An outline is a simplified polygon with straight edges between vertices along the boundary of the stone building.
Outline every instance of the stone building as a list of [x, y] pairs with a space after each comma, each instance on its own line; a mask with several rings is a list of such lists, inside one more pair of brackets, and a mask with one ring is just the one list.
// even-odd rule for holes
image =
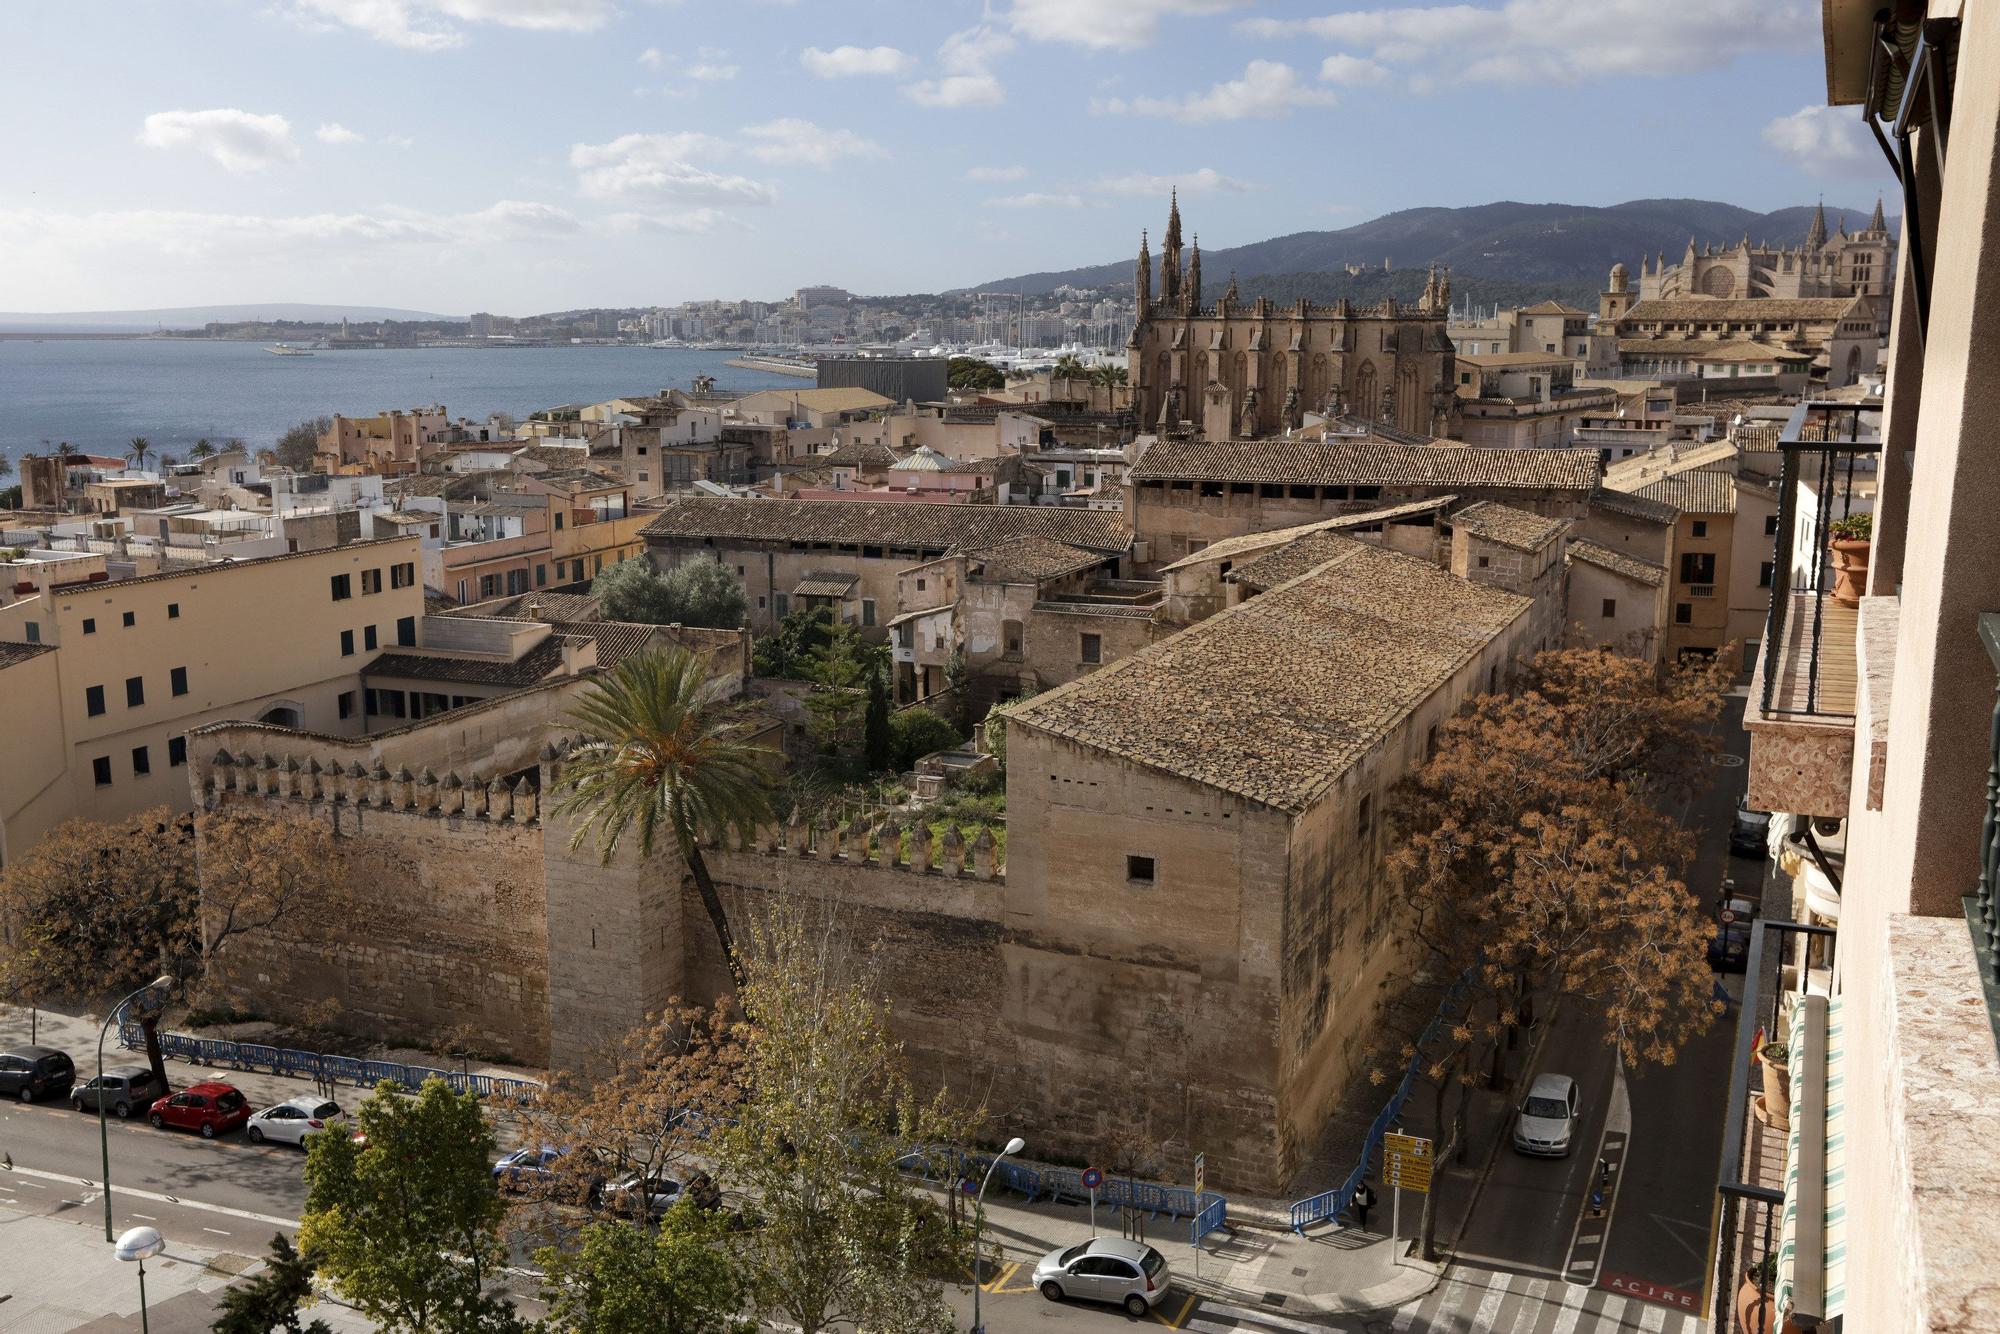
[[1566, 646], [1610, 649], [1657, 663], [1668, 613], [1666, 567], [1579, 537], [1567, 543], [1568, 572]]
[[1668, 266], [1662, 252], [1649, 261], [1642, 259], [1640, 294], [1641, 302], [1688, 296], [1765, 299], [1826, 298], [1887, 295], [1894, 283], [1897, 245], [1887, 228], [1879, 198], [1868, 224], [1854, 235], [1846, 234], [1844, 218], [1833, 236], [1828, 235], [1823, 205], [1817, 207], [1803, 244], [1792, 246], [1753, 245], [1746, 234], [1738, 244], [1722, 250], [1708, 244], [1698, 248], [1692, 236], [1679, 263]]
[[1877, 368], [1883, 306], [1877, 299], [1864, 296], [1801, 298], [1732, 298], [1691, 295], [1642, 301], [1626, 309], [1616, 322], [1619, 360], [1628, 372], [1647, 375], [1666, 373], [1728, 379], [1744, 373], [1770, 379], [1775, 389], [1797, 373], [1799, 358], [1831, 388], [1849, 384]]
[[1591, 416], [1604, 413], [1617, 402], [1617, 392], [1609, 385], [1578, 384], [1576, 373], [1579, 358], [1563, 353], [1524, 351], [1457, 355], [1456, 370], [1463, 439], [1469, 444], [1500, 448], [1559, 448], [1574, 445], [1577, 426]]
[[1449, 277], [1433, 271], [1422, 301], [1407, 309], [1391, 298], [1363, 311], [1345, 301], [1319, 308], [1305, 300], [1283, 309], [1262, 298], [1247, 304], [1238, 299], [1233, 278], [1219, 299], [1204, 302], [1198, 236], [1184, 267], [1177, 196], [1170, 209], [1156, 295], [1147, 240], [1142, 237], [1135, 278], [1138, 317], [1127, 350], [1136, 416], [1144, 426], [1166, 433], [1190, 431], [1216, 439], [1276, 436], [1303, 424], [1304, 413], [1348, 414], [1414, 433], [1455, 435], [1454, 352], [1445, 327], [1449, 303]]

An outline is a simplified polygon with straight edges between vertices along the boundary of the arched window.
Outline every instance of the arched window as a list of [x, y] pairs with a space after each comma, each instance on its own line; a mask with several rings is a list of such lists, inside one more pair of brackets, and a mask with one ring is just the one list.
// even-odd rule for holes
[[1377, 375], [1372, 361], [1364, 361], [1356, 373], [1354, 398], [1351, 410], [1354, 415], [1366, 419], [1373, 418], [1377, 412]]

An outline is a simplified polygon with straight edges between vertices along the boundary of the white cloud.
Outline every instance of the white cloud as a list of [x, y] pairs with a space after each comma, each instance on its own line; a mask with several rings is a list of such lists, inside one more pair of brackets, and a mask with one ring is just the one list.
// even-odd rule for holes
[[722, 141], [701, 133], [651, 134], [633, 133], [599, 145], [574, 144], [569, 161], [577, 169], [579, 188], [587, 196], [599, 199], [651, 197], [698, 205], [771, 205], [777, 200], [772, 186], [738, 175], [717, 172], [695, 165], [694, 159], [717, 156], [728, 149]]
[[939, 62], [944, 72], [941, 78], [921, 81], [905, 88], [905, 94], [920, 105], [948, 108], [1001, 104], [1005, 99], [1005, 88], [990, 69], [991, 62], [1015, 50], [1015, 39], [990, 27], [980, 26], [952, 34], [940, 45]]
[[964, 179], [968, 181], [987, 183], [1006, 183], [1024, 179], [1028, 174], [1028, 169], [1022, 166], [981, 166], [968, 169], [964, 174]]
[[603, 27], [615, 11], [613, 0], [294, 0], [293, 14], [310, 24], [323, 28], [346, 28], [408, 51], [431, 52], [453, 48], [464, 43], [468, 26], [484, 24], [531, 31], [588, 32]]
[[734, 80], [739, 72], [739, 66], [732, 64], [708, 63], [699, 63], [690, 67], [686, 72], [688, 77], [700, 81], [714, 82]]
[[259, 115], [235, 109], [160, 112], [147, 116], [137, 140], [144, 146], [159, 149], [188, 148], [203, 153], [231, 172], [249, 172], [298, 159], [299, 151], [291, 136], [289, 121], [281, 115]]
[[1386, 67], [1374, 61], [1342, 53], [1326, 57], [1322, 63], [1319, 76], [1322, 81], [1352, 86], [1378, 85], [1388, 81], [1391, 72]]
[[658, 47], [648, 47], [641, 52], [637, 58], [639, 63], [653, 69], [660, 69], [664, 62], [664, 55]]
[[1280, 118], [1303, 106], [1332, 106], [1338, 101], [1333, 93], [1304, 84], [1292, 68], [1280, 62], [1254, 60], [1249, 63], [1242, 78], [1216, 84], [1204, 94], [1190, 94], [1178, 100], [1148, 97], [1096, 99], [1090, 104], [1093, 111], [1112, 114], [1130, 113], [1171, 118], [1186, 123], [1205, 123], [1251, 118]]
[[35, 210], [0, 210], [0, 246], [11, 252], [74, 256], [104, 255], [126, 260], [139, 255], [194, 259], [209, 256], [237, 259], [270, 255], [306, 256], [394, 246], [433, 247], [498, 244], [581, 234], [585, 225], [560, 207], [528, 201], [503, 200], [474, 213], [440, 214], [391, 207], [361, 212], [273, 216], [166, 210], [110, 211], [78, 214]]
[[800, 62], [808, 72], [822, 78], [865, 76], [894, 76], [906, 72], [913, 63], [911, 57], [897, 48], [890, 46], [861, 47], [852, 45], [844, 45], [828, 50], [810, 46], [801, 53]]
[[1769, 50], [1791, 50], [1812, 42], [1818, 32], [1818, 6], [1802, 0], [1767, 0], [1747, 5], [1740, 0], [1594, 0], [1586, 5], [1567, 0], [1509, 0], [1497, 6], [1454, 4], [1352, 11], [1302, 19], [1254, 18], [1239, 25], [1250, 35], [1268, 38], [1311, 36], [1370, 53], [1376, 63], [1405, 67], [1420, 90], [1446, 82], [1527, 81], [1575, 82], [1590, 79], [1684, 73], [1719, 68], [1736, 55]]
[[881, 146], [846, 129], [829, 129], [799, 118], [783, 118], [769, 122], [745, 127], [741, 132], [747, 143], [746, 151], [758, 160], [775, 165], [808, 165], [824, 168], [843, 158], [866, 158], [887, 156]]
[[612, 230], [624, 232], [659, 232], [687, 235], [701, 235], [713, 232], [729, 219], [727, 215], [713, 207], [667, 213], [648, 213], [626, 212], [612, 215], [607, 221]]
[[1072, 193], [1052, 193], [1030, 192], [1021, 194], [991, 198], [987, 202], [994, 206], [1025, 209], [1042, 208], [1082, 208], [1084, 201], [1080, 195]]
[[1157, 175], [1137, 173], [1099, 179], [1092, 184], [1092, 190], [1112, 194], [1154, 196], [1176, 190], [1180, 193], [1194, 195], [1219, 192], [1244, 192], [1256, 188], [1251, 183], [1223, 175], [1210, 168], [1202, 168], [1190, 173]]
[[1808, 173], [1821, 176], [1856, 176], [1881, 175], [1887, 163], [1864, 130], [1857, 108], [1808, 105], [1792, 115], [1777, 117], [1764, 126], [1761, 136], [1765, 144]]
[[315, 138], [320, 142], [332, 145], [347, 144], [364, 142], [364, 136], [347, 128], [338, 122], [328, 122], [320, 125], [315, 132]]
[[1245, 0], [1015, 0], [1006, 18], [1012, 30], [1033, 40], [1065, 42], [1097, 49], [1135, 49], [1149, 44], [1156, 38], [1162, 17], [1215, 15], [1239, 7]]

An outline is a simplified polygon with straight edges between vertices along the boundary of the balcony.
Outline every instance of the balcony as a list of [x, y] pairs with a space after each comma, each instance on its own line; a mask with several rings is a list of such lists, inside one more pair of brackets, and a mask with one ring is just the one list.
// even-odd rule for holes
[[1829, 540], [1836, 521], [1873, 512], [1876, 456], [1882, 447], [1880, 404], [1807, 401], [1797, 406], [1778, 443], [1782, 462], [1770, 608], [1744, 726], [1752, 735], [1748, 800], [1755, 808], [1824, 816], [1845, 816], [1849, 804], [1860, 671], [1857, 660], [1861, 580], [1836, 572]]

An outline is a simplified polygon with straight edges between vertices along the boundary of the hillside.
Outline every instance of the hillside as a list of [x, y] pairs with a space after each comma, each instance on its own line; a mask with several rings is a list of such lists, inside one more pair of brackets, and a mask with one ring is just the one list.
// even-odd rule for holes
[[[1640, 257], [1665, 252], [1670, 262], [1679, 259], [1691, 235], [1698, 243], [1733, 244], [1745, 237], [1784, 245], [1802, 242], [1811, 218], [1811, 205], [1760, 213], [1713, 201], [1652, 199], [1604, 207], [1504, 202], [1461, 208], [1419, 208], [1400, 211], [1346, 229], [1296, 233], [1246, 245], [1203, 252], [1204, 277], [1220, 291], [1230, 271], [1274, 279], [1287, 275], [1315, 275], [1343, 283], [1346, 263], [1365, 264], [1379, 273], [1386, 257], [1392, 272], [1440, 262], [1452, 266], [1455, 292], [1472, 291], [1471, 279], [1493, 279], [1529, 285], [1539, 294], [1564, 296], [1578, 304], [1601, 288], [1612, 262], [1625, 261], [1636, 279]], [[1005, 278], [980, 284], [979, 290], [1042, 294], [1064, 284], [1083, 287], [1128, 285], [1132, 278], [1133, 255], [1098, 265]], [[1844, 218], [1849, 231], [1864, 227], [1871, 210], [1827, 208], [1830, 229]]]

